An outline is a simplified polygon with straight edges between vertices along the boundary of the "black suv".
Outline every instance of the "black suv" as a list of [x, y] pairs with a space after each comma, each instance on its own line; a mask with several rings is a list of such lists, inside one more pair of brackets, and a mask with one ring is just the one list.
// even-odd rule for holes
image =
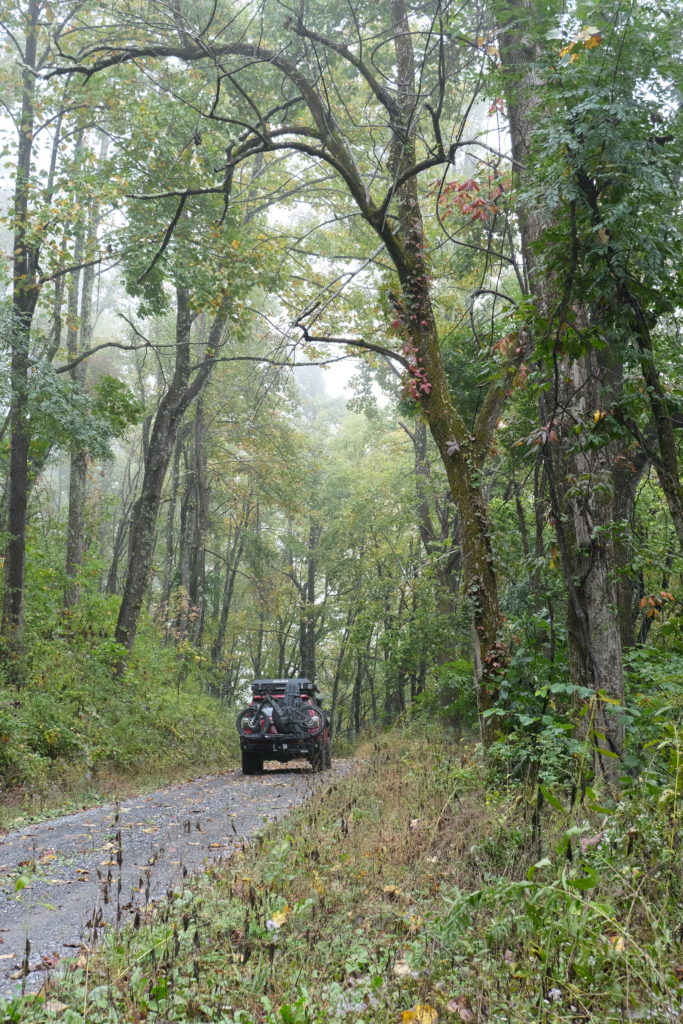
[[330, 737], [330, 726], [315, 684], [304, 678], [289, 679], [260, 679], [252, 682], [252, 703], [237, 716], [236, 724], [240, 739], [243, 774], [248, 775], [261, 771], [265, 760], [276, 760], [283, 763], [295, 759], [307, 759], [315, 772], [331, 768]]

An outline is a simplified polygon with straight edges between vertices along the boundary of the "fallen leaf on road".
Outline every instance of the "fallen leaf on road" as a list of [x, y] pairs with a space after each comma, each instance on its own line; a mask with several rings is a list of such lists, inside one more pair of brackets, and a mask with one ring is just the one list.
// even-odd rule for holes
[[69, 1008], [66, 1004], [54, 999], [45, 1001], [44, 1009], [49, 1012], [58, 1015], [62, 1013]]

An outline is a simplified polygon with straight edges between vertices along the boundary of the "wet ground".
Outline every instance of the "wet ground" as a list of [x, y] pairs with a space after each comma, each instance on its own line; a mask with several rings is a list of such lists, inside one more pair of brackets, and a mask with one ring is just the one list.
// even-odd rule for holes
[[235, 770], [164, 788], [144, 796], [28, 826], [0, 837], [0, 997], [7, 997], [22, 989], [22, 977], [27, 988], [38, 989], [49, 971], [112, 924], [130, 920], [140, 906], [161, 898], [187, 875], [209, 862], [225, 859], [267, 823], [281, 817], [308, 797], [315, 786], [327, 783], [350, 769], [349, 762], [336, 761], [331, 772], [313, 774], [307, 764], [274, 767], [257, 776], [246, 777]]

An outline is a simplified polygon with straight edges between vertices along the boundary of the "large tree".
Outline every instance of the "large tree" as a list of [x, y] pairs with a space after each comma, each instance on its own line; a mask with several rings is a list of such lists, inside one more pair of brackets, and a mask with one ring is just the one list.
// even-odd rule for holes
[[[653, 338], [658, 324], [672, 311], [679, 285], [677, 212], [676, 123], [679, 117], [670, 71], [665, 15], [646, 25], [641, 12], [603, 6], [593, 26], [582, 25], [577, 18], [561, 23], [560, 11], [544, 10], [526, 0], [515, 0], [497, 7], [498, 32], [518, 197], [517, 216], [524, 257], [527, 291], [533, 303], [525, 311], [540, 370], [539, 433], [568, 594], [568, 633], [572, 682], [596, 692], [589, 719], [600, 772], [615, 782], [623, 749], [623, 672], [618, 580], [619, 533], [628, 527], [637, 480], [649, 456], [656, 468], [680, 537], [680, 491], [674, 430], [677, 408], [658, 371]], [[635, 402], [632, 374], [640, 369], [647, 402]], [[635, 425], [637, 404], [641, 406], [640, 428]]]

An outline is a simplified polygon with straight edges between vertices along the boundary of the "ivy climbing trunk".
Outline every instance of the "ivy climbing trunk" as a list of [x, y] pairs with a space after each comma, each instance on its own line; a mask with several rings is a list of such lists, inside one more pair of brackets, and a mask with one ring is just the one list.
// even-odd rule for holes
[[[488, 395], [474, 429], [470, 430], [453, 404], [441, 354], [440, 342], [430, 291], [430, 272], [426, 256], [427, 246], [415, 175], [410, 175], [396, 190], [398, 228], [375, 222], [393, 260], [402, 290], [396, 302], [396, 313], [404, 338], [404, 350], [408, 350], [411, 393], [418, 401], [445, 468], [451, 492], [461, 518], [462, 553], [468, 595], [472, 603], [474, 668], [481, 736], [487, 746], [495, 734], [495, 717], [489, 714], [498, 699], [498, 674], [507, 655], [501, 633], [502, 621], [491, 540], [491, 527], [481, 473], [503, 393], [494, 388]], [[399, 181], [416, 162], [415, 117], [418, 106], [411, 30], [403, 0], [390, 0], [397, 65], [398, 90], [392, 172]]]

